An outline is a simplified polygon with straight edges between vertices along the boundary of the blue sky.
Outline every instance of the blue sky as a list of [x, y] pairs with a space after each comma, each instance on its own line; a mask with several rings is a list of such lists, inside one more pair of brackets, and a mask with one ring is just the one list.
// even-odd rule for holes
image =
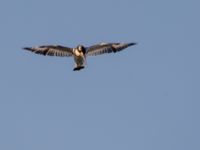
[[[123, 149], [130, 150], [175, 150], [179, 149], [184, 150], [199, 150], [200, 130], [199, 108], [200, 102], [199, 58], [200, 54], [200, 38], [199, 1], [173, 0], [164, 1], [154, 0], [149, 1], [145, 0], [103, 0], [99, 1], [89, 0], [80, 1], [74, 0], [20, 0], [16, 1], [0, 0], [0, 16], [1, 20], [0, 29], [1, 48], [0, 65], [0, 149], [5, 150], [52, 150], [56, 149], [63, 150], [95, 150], [119, 150]], [[137, 46], [131, 47], [120, 53], [88, 58], [87, 68], [79, 72], [72, 72], [74, 63], [72, 58], [43, 57], [20, 49], [25, 46], [34, 46], [48, 44], [59, 44], [73, 47], [80, 43], [89, 46], [101, 42], [138, 42]]]

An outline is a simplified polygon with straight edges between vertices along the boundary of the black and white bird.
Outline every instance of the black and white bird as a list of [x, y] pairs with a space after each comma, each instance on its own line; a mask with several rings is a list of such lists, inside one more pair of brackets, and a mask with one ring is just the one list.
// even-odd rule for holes
[[86, 64], [86, 57], [89, 56], [93, 56], [100, 55], [106, 53], [115, 53], [120, 51], [130, 46], [135, 45], [137, 44], [135, 43], [102, 43], [87, 47], [82, 46], [84, 45], [79, 45], [75, 48], [71, 48], [63, 46], [57, 45], [49, 45], [34, 47], [26, 47], [22, 49], [24, 49], [33, 52], [37, 54], [53, 56], [68, 57], [73, 57], [75, 62], [75, 66], [73, 70], [76, 71], [80, 70], [84, 68]]

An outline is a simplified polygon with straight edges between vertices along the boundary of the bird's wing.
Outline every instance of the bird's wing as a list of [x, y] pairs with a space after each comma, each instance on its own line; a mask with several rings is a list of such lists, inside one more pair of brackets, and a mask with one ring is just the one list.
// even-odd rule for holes
[[24, 49], [35, 53], [38, 54], [44, 55], [55, 56], [66, 57], [64, 56], [68, 57], [73, 55], [73, 49], [71, 48], [58, 45], [49, 45], [45, 46], [31, 47], [26, 47], [22, 49]]
[[86, 55], [89, 56], [101, 55], [101, 54], [114, 52], [115, 53], [120, 51], [128, 47], [137, 44], [135, 43], [102, 43], [100, 44], [94, 45], [90, 47], [87, 48], [87, 50]]

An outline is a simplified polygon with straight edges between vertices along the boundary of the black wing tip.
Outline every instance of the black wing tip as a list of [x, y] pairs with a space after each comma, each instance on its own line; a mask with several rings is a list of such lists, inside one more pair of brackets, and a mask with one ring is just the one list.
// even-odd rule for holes
[[129, 46], [137, 45], [139, 43], [131, 42], [133, 43], [129, 43]]
[[27, 50], [31, 50], [31, 48], [29, 47], [24, 47], [21, 49]]

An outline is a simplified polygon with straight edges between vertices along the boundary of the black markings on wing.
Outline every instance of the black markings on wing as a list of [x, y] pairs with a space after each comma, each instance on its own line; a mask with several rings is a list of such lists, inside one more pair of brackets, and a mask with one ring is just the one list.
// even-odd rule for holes
[[137, 44], [135, 43], [102, 43], [100, 44], [94, 45], [88, 48], [87, 47], [87, 52], [86, 52], [88, 56], [92, 56], [99, 55], [106, 53], [110, 53], [114, 52], [115, 53], [120, 51], [128, 47]]
[[37, 54], [46, 55], [53, 56], [68, 57], [73, 55], [72, 49], [70, 48], [58, 45], [47, 45], [47, 46], [31, 47], [27, 47], [23, 48], [23, 49], [33, 52]]

